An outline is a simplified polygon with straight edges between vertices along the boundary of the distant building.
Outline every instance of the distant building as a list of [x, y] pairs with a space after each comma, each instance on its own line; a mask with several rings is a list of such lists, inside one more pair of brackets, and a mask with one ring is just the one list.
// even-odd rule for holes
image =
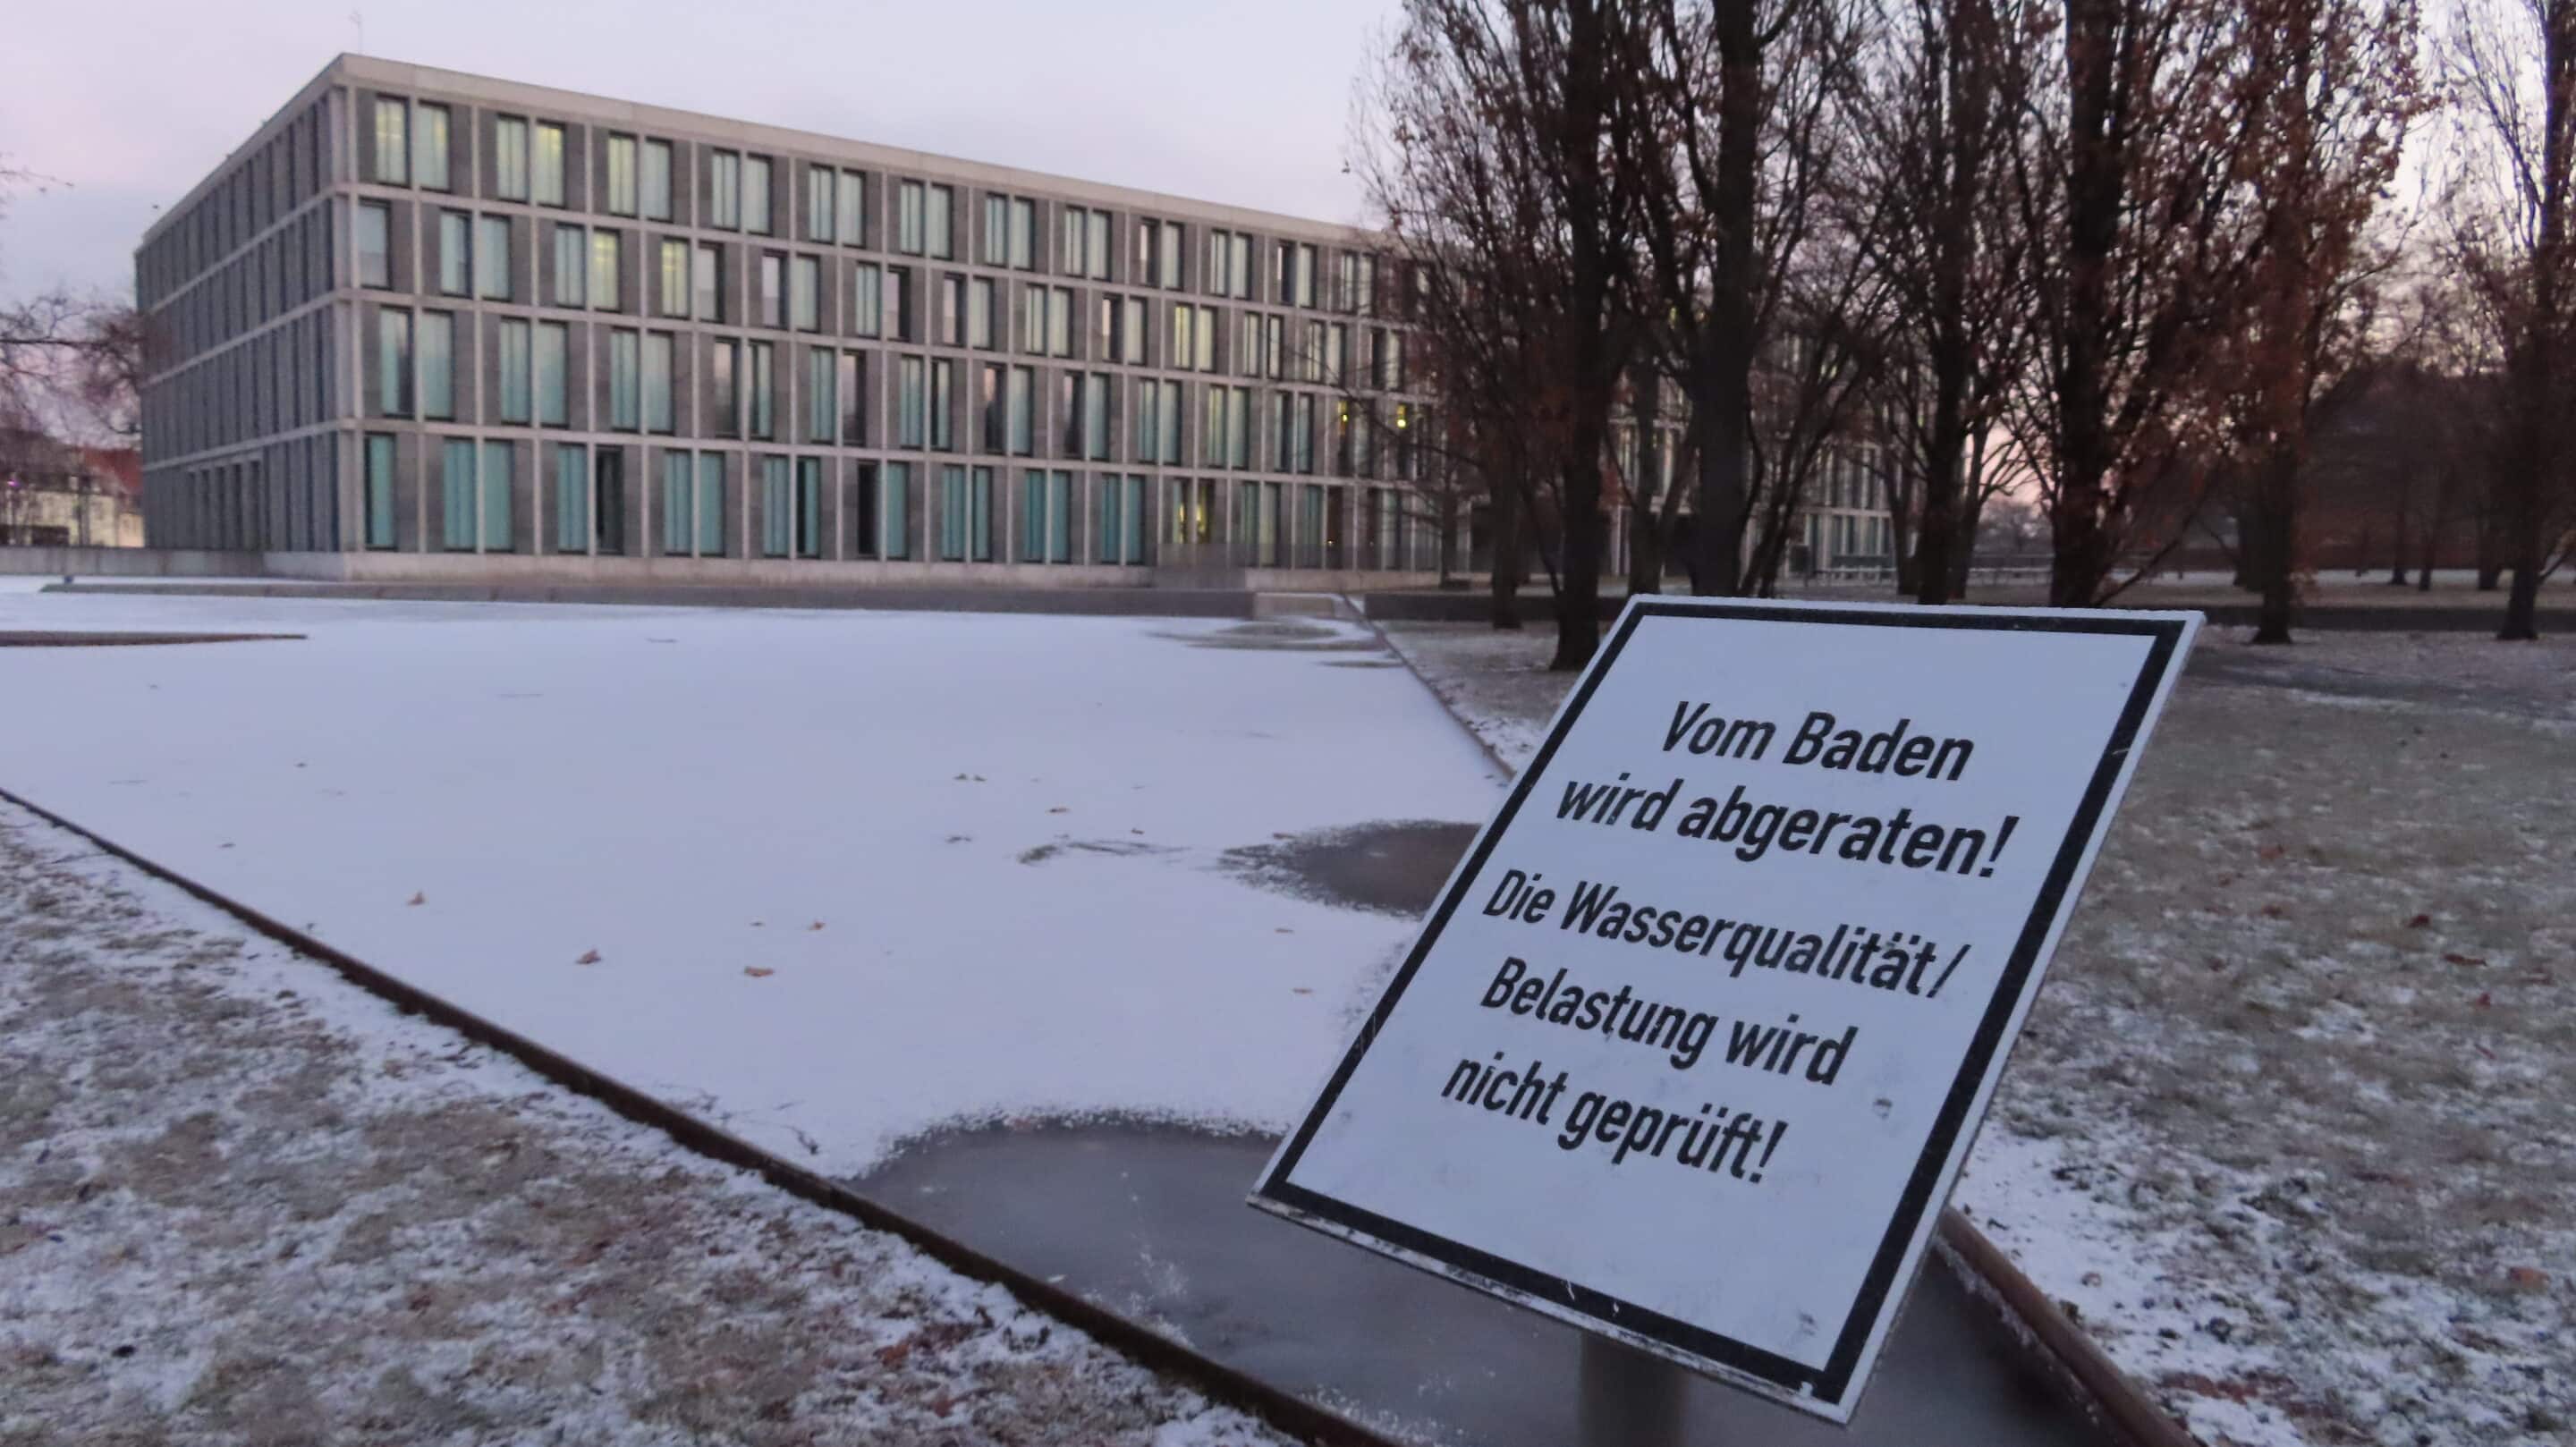
[[155, 546], [265, 550], [279, 570], [348, 577], [1134, 581], [1151, 569], [1428, 573], [1443, 541], [1421, 496], [1427, 399], [1412, 387], [1396, 270], [1365, 231], [371, 58], [339, 57], [147, 233], [137, 253], [137, 296], [170, 348], [143, 391], [145, 516]]
[[0, 546], [59, 546], [134, 547], [143, 545], [145, 530], [140, 507], [140, 456], [132, 449], [87, 449], [64, 444], [36, 431], [0, 427]]

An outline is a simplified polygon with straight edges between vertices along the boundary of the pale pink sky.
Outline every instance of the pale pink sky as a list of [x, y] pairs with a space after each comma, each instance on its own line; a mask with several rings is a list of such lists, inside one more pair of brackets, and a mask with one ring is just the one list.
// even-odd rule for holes
[[341, 50], [368, 54], [1343, 222], [1360, 220], [1359, 194], [1342, 170], [1353, 82], [1371, 41], [1391, 19], [1394, 0], [1115, 0], [984, 0], [980, 3], [819, 4], [785, 0], [535, 0], [377, 0], [362, 5], [364, 47], [348, 0], [21, 0], [5, 28], [12, 59], [0, 89], [0, 159], [69, 184], [11, 200], [0, 222], [0, 296], [64, 285], [122, 291], [131, 287], [131, 251], [142, 230]]

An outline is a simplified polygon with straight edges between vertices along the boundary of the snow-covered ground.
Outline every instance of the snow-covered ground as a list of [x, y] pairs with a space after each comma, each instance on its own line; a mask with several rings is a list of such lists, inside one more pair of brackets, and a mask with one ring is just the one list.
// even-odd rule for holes
[[0, 649], [0, 785], [477, 1012], [826, 1172], [856, 1174], [921, 1131], [1007, 1116], [1118, 1113], [1279, 1128], [1299, 1111], [1409, 933], [1407, 922], [1260, 889], [1219, 867], [1225, 850], [1382, 819], [1480, 820], [1492, 807], [1496, 772], [1365, 630], [1317, 622], [1253, 626], [1137, 619], [550, 607], [45, 594], [0, 590], [0, 630], [194, 629], [306, 633], [304, 640], [149, 647]]
[[[2010, 1067], [1957, 1202], [2211, 1444], [2576, 1442], [2576, 1008], [2576, 640], [2502, 646], [2477, 635], [2321, 635], [2303, 648], [2256, 650], [2212, 631], [2157, 731]], [[1472, 625], [1396, 625], [1388, 635], [1473, 729], [1515, 767], [1529, 758], [1569, 678], [1544, 672], [1550, 634], [1499, 635]]]
[[884, 1236], [692, 1155], [444, 1029], [398, 1013], [327, 970], [21, 810], [0, 804], [0, 1442], [315, 1442], [885, 1444], [1077, 1441], [1148, 1447], [1231, 1447], [1284, 1440]]

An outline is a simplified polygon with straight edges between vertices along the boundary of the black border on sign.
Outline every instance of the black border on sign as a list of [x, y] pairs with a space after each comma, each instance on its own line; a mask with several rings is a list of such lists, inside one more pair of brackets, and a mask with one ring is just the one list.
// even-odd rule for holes
[[[1275, 1158], [1253, 1198], [1311, 1226], [1320, 1223], [1417, 1266], [1427, 1262], [1557, 1307], [1617, 1334], [1638, 1336], [1707, 1365], [1757, 1379], [1785, 1393], [1842, 1406], [1873, 1328], [1890, 1308], [1922, 1219], [1940, 1204], [1931, 1198], [1988, 1072], [2009, 1042], [2005, 1036], [2075, 879], [2186, 630], [2185, 618], [2081, 614], [1981, 613], [1691, 602], [1637, 598], [1628, 608], [1442, 899], [1301, 1125]], [[1590, 698], [1644, 617], [2148, 637], [2152, 644], [2053, 861], [1822, 1371], [1787, 1358], [1289, 1183], [1289, 1178], [1355, 1070]]]

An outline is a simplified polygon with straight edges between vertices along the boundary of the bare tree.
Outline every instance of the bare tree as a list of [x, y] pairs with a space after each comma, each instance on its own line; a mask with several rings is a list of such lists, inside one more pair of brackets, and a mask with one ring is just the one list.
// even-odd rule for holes
[[1970, 469], [2020, 375], [2028, 310], [2021, 253], [2028, 237], [2001, 204], [2019, 97], [2028, 93], [2036, 36], [2033, 7], [2022, 0], [1884, 0], [1884, 11], [1846, 100], [1850, 123], [1861, 138], [1852, 173], [1839, 189], [1851, 211], [1874, 210], [1874, 223], [1860, 231], [1872, 266], [1887, 284], [1889, 356], [1877, 410], [1908, 456], [1890, 506], [1902, 586], [1924, 604], [1944, 603], [1962, 591], [1982, 480]]
[[2537, 591], [2576, 545], [2576, 457], [2570, 453], [2570, 405], [2576, 403], [2575, 298], [2570, 295], [2571, 172], [2576, 170], [2576, 0], [2462, 0], [2442, 50], [2444, 80], [2459, 116], [2449, 219], [2451, 261], [2501, 345], [2504, 368], [2501, 461], [2491, 487], [2489, 520], [2511, 576], [2500, 639], [2515, 641], [2537, 638]]
[[[2021, 247], [2033, 325], [2034, 368], [2010, 415], [2016, 447], [2033, 462], [2050, 516], [2053, 558], [2049, 600], [2061, 607], [2105, 602], [2177, 543], [2203, 489], [2213, 430], [2205, 385], [2213, 349], [2239, 320], [2264, 230], [2250, 200], [2259, 147], [2251, 131], [2261, 97], [2241, 53], [2241, 7], [2233, 0], [2066, 0], [2060, 43], [2039, 54], [2018, 96], [2009, 201], [2024, 231]], [[2125, 578], [2117, 576], [2123, 559], [2143, 550], [2154, 555]]]

